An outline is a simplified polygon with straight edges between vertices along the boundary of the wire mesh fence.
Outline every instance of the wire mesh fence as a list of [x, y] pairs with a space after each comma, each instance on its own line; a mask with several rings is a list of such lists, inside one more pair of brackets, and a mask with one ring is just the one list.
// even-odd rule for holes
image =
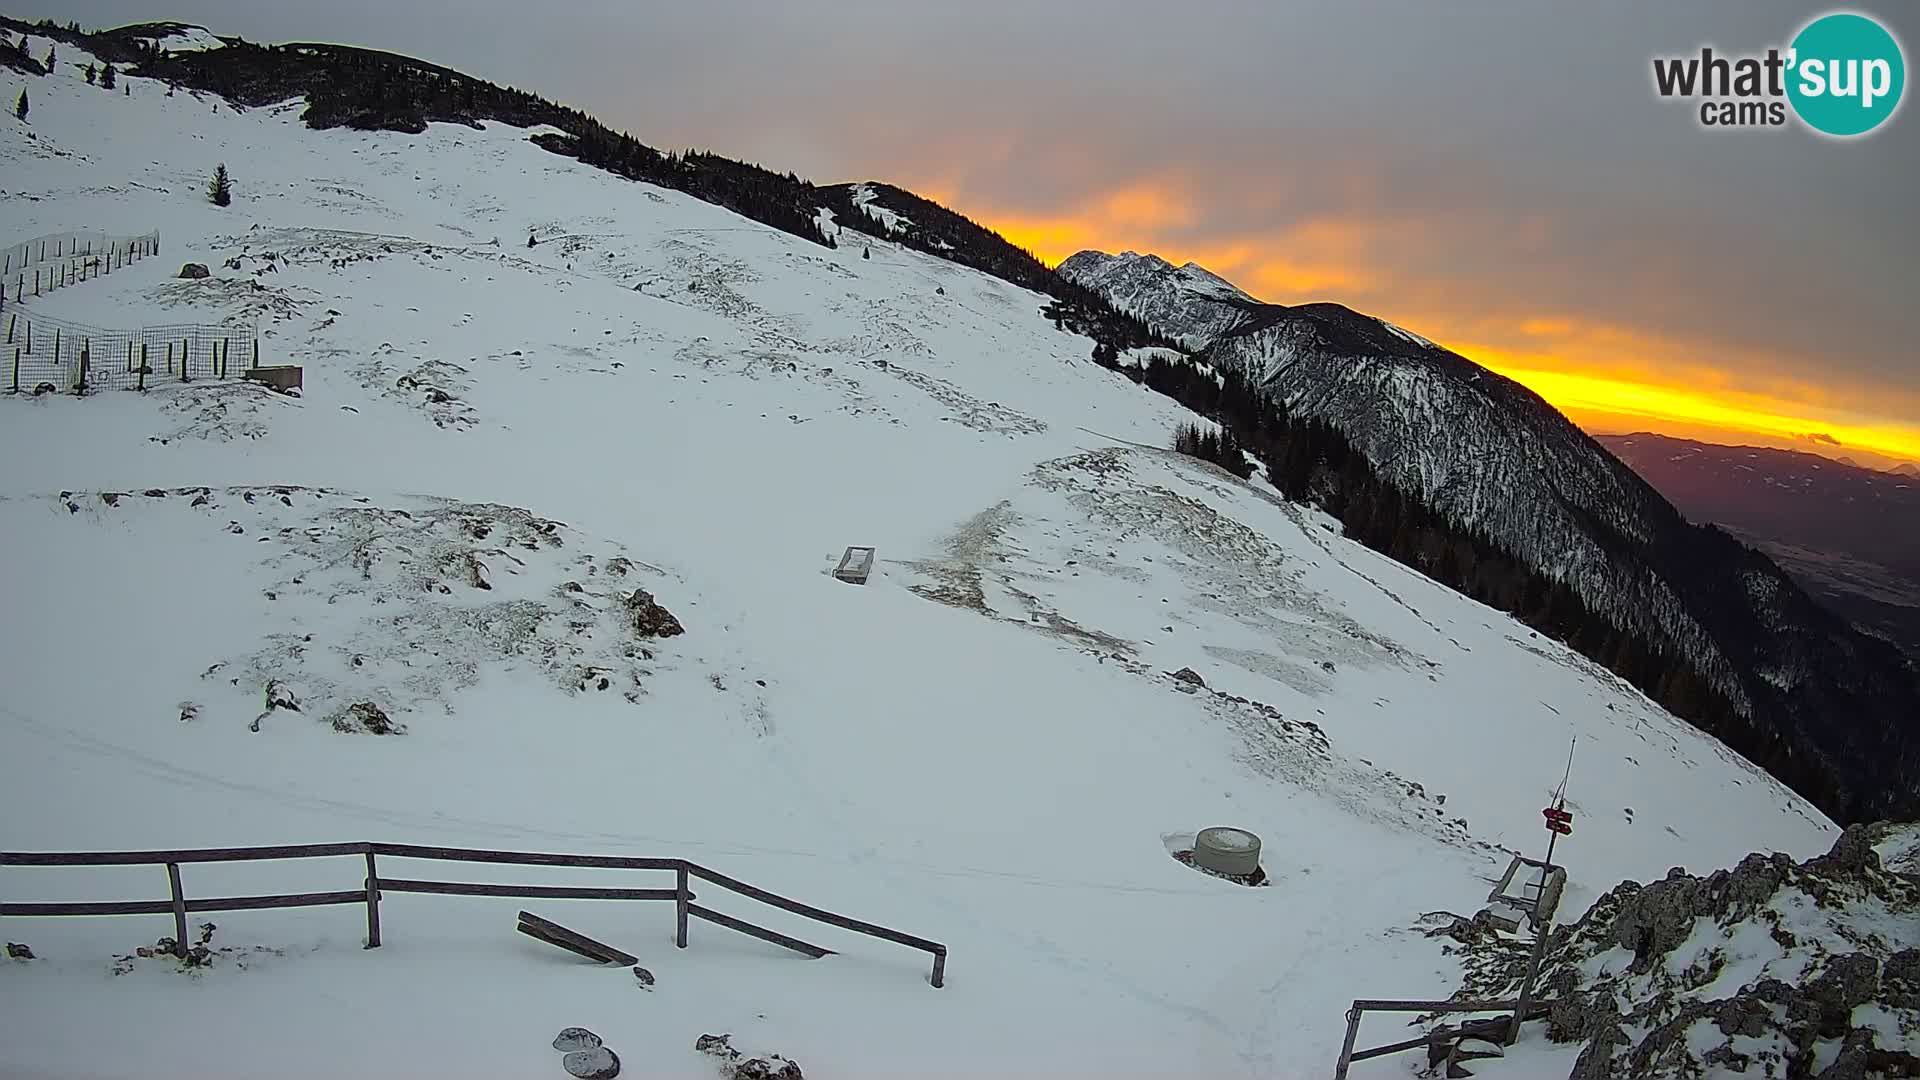
[[14, 306], [0, 315], [5, 344], [0, 352], [0, 388], [10, 393], [83, 392], [107, 389], [143, 389], [164, 381], [240, 378], [260, 362], [257, 328], [240, 324], [173, 324], [128, 330], [103, 328], [50, 318]]
[[141, 236], [115, 237], [100, 233], [72, 233], [54, 234], [19, 243], [0, 251], [0, 309], [61, 288], [103, 276], [160, 251], [160, 235], [157, 230]]

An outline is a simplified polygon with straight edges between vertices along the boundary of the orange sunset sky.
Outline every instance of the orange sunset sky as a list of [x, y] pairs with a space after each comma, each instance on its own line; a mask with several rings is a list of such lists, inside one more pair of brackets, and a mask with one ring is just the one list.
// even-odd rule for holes
[[1278, 233], [1210, 246], [1185, 246], [1165, 234], [1195, 224], [1192, 205], [1175, 191], [1144, 185], [1098, 194], [1075, 212], [1048, 217], [967, 204], [974, 199], [939, 189], [937, 181], [922, 193], [967, 212], [1051, 265], [1082, 249], [1150, 251], [1174, 263], [1197, 262], [1265, 301], [1288, 304], [1332, 299], [1404, 326], [1534, 390], [1591, 433], [1648, 431], [1724, 444], [1773, 446], [1818, 453], [1881, 469], [1920, 458], [1920, 417], [1876, 414], [1874, 403], [1889, 404], [1870, 384], [1851, 387], [1756, 372], [1816, 370], [1818, 365], [1793, 356], [1756, 357], [1751, 349], [1732, 350], [1712, 340], [1686, 340], [1568, 312], [1493, 307], [1466, 313], [1416, 285], [1395, 280], [1394, 267], [1371, 262], [1364, 255], [1369, 222], [1326, 219], [1291, 226]]

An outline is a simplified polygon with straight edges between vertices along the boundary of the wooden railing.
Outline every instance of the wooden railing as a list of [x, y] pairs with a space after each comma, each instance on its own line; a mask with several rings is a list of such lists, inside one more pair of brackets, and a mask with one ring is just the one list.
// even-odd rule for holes
[[[188, 951], [187, 913], [356, 904], [366, 905], [367, 949], [381, 946], [380, 902], [383, 891], [449, 895], [675, 902], [677, 947], [687, 948], [689, 918], [698, 918], [816, 958], [832, 954], [829, 950], [694, 903], [689, 880], [694, 877], [744, 897], [838, 928], [875, 937], [932, 954], [931, 986], [943, 987], [947, 948], [939, 943], [834, 913], [778, 895], [684, 859], [559, 854], [358, 842], [261, 847], [103, 852], [0, 852], [0, 867], [56, 867], [156, 865], [167, 869], [171, 898], [157, 901], [38, 903], [0, 902], [0, 917], [92, 916], [174, 914], [176, 951], [184, 957]], [[189, 898], [182, 887], [181, 864], [318, 858], [362, 855], [366, 870], [361, 888], [350, 890], [213, 898]], [[674, 888], [623, 888], [474, 883], [380, 877], [376, 857], [554, 867], [658, 870], [675, 872]]]

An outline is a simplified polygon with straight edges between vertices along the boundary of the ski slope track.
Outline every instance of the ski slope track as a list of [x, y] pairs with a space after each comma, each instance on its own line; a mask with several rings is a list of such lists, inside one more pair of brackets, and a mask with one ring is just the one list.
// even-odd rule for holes
[[[63, 44], [59, 72], [30, 82], [31, 123], [0, 118], [0, 235], [162, 230], [164, 255], [6, 310], [107, 327], [258, 317], [263, 361], [304, 366], [303, 397], [234, 382], [159, 382], [147, 391], [1, 398], [0, 850], [87, 850], [374, 841], [688, 858], [790, 897], [943, 942], [952, 951], [945, 989], [928, 987], [924, 956], [713, 894], [701, 902], [839, 950], [816, 962], [706, 923], [677, 951], [667, 905], [388, 894], [380, 949], [364, 949], [357, 908], [235, 912], [218, 917], [210, 967], [133, 955], [172, 928], [165, 916], [0, 920], [38, 958], [0, 961], [0, 1073], [13, 1077], [560, 1076], [553, 1033], [573, 1024], [597, 1031], [636, 1077], [715, 1077], [701, 1033], [799, 1061], [809, 1077], [1324, 1075], [1353, 996], [1444, 997], [1461, 987], [1461, 966], [1413, 928], [1426, 911], [1474, 911], [1510, 849], [1540, 849], [1539, 815], [1575, 737], [1568, 912], [1625, 879], [1728, 864], [1755, 849], [1817, 855], [1837, 830], [1779, 784], [1566, 649], [1340, 537], [1335, 522], [1161, 447], [1186, 413], [1087, 359], [1091, 344], [1040, 316], [1045, 297], [873, 237], [831, 251], [676, 193], [616, 178], [530, 145], [526, 129], [435, 125], [421, 135], [306, 130], [297, 103], [248, 111], [123, 74], [131, 96], [88, 87]], [[352, 859], [185, 866], [189, 896], [357, 889], [363, 868]], [[153, 900], [167, 895], [159, 867], [0, 870], [7, 901]], [[1270, 887], [1249, 889], [1197, 873], [1168, 856], [1186, 834], [1228, 823], [1260, 834]], [[522, 905], [637, 955], [659, 980], [653, 991], [512, 932]], [[595, 885], [664, 884], [624, 874], [395, 863], [385, 875]], [[648, 592], [686, 632], [640, 636], [629, 603]], [[869, 585], [829, 576], [850, 544], [878, 548]], [[218, 161], [234, 176], [233, 206], [210, 206], [204, 184]], [[1399, 1076], [1407, 1059], [1383, 1059], [1355, 1076]], [[374, 734], [359, 704], [375, 704], [396, 730]], [[205, 282], [173, 279], [188, 260], [214, 268]], [[301, 707], [264, 709], [270, 685]]]

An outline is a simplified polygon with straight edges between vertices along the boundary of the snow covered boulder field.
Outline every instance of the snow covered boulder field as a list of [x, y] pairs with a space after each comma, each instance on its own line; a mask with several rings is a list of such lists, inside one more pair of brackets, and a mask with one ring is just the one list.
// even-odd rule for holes
[[[145, 391], [0, 396], [0, 851], [99, 851], [368, 842], [688, 860], [798, 901], [945, 945], [945, 986], [931, 987], [926, 955], [695, 883], [702, 906], [834, 950], [817, 960], [703, 920], [679, 950], [672, 903], [385, 893], [378, 949], [354, 904], [215, 913], [197, 964], [154, 951], [172, 916], [0, 917], [0, 935], [33, 956], [0, 961], [0, 1075], [47, 1077], [565, 1076], [554, 1032], [590, 1029], [633, 1076], [710, 1078], [751, 1061], [797, 1063], [809, 1078], [1012, 1076], [1319, 1076], [1330, 1072], [1353, 997], [1446, 998], [1473, 972], [1419, 928], [1427, 912], [1473, 912], [1513, 852], [1543, 847], [1540, 816], [1575, 739], [1565, 920], [1627, 881], [1733, 865], [1752, 851], [1819, 856], [1840, 831], [1783, 786], [1573, 652], [1342, 537], [1336, 522], [1161, 446], [1191, 414], [1090, 361], [1091, 340], [1055, 329], [1041, 295], [874, 237], [832, 249], [543, 150], [512, 125], [432, 125], [422, 134], [306, 129], [299, 102], [248, 110], [131, 75], [110, 95], [86, 83], [65, 43], [57, 71], [31, 81], [31, 120], [0, 119], [0, 243], [74, 231], [161, 236], [163, 253], [0, 312], [105, 329], [235, 320], [257, 328], [262, 363], [304, 368], [298, 397], [236, 380], [157, 381]], [[362, 890], [367, 866], [358, 856], [181, 866], [187, 897]], [[170, 895], [164, 868], [0, 866], [4, 903], [156, 901]], [[388, 878], [672, 889], [670, 871], [440, 864], [382, 856]], [[1171, 858], [1183, 838], [1216, 825], [1260, 836], [1265, 888], [1242, 888]], [[647, 980], [514, 933], [521, 908], [636, 956]], [[1494, 1076], [1564, 1076], [1581, 1050], [1532, 1027]], [[866, 585], [834, 580], [835, 562], [856, 544], [877, 553]], [[1354, 1077], [1404, 1076], [1411, 1058], [1357, 1065]], [[224, 162], [232, 205], [211, 205], [206, 180]]]

